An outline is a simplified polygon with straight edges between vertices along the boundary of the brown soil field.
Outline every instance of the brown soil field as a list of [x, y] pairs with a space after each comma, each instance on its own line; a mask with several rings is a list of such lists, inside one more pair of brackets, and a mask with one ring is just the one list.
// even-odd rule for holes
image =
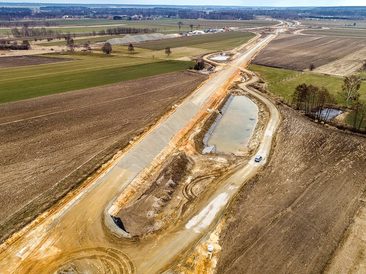
[[363, 205], [357, 214], [352, 225], [350, 227], [346, 233], [346, 235], [336, 251], [332, 259], [326, 268], [325, 273], [366, 273], [366, 247], [365, 243], [366, 229], [366, 209], [365, 205], [366, 197], [363, 197], [362, 200], [364, 204]]
[[58, 58], [39, 56], [15, 56], [11, 57], [1, 57], [0, 60], [0, 68], [15, 67], [21, 66], [36, 65], [53, 63], [57, 62], [70, 61], [73, 59], [62, 58]]
[[321, 36], [325, 36], [342, 37], [340, 38], [347, 37], [362, 38], [366, 38], [366, 29], [358, 29], [342, 28], [340, 29], [313, 29], [305, 30], [300, 33], [305, 34], [307, 34]]
[[366, 46], [366, 39], [330, 37], [324, 37], [305, 35], [282, 34], [278, 38], [274, 40], [255, 58], [254, 63], [260, 65], [297, 70], [301, 71], [309, 68], [310, 64], [313, 63], [316, 68], [334, 61], [337, 60], [362, 49]]
[[202, 75], [189, 72], [177, 72], [105, 86], [4, 104], [0, 106], [0, 170], [0, 240], [4, 240], [10, 233], [18, 229], [49, 207], [73, 188], [77, 186], [90, 174], [122, 148], [135, 136], [141, 133], [174, 105], [191, 93], [207, 77]]
[[283, 118], [276, 140], [274, 150], [269, 163], [262, 173], [245, 185], [231, 206], [226, 216], [227, 224], [221, 236], [222, 253], [218, 265], [218, 273], [319, 273], [323, 271], [340, 243], [355, 214], [362, 203], [361, 198], [365, 188], [366, 139], [315, 124], [287, 107], [280, 107]]
[[354, 52], [342, 58], [319, 67], [314, 70], [316, 72], [327, 74], [342, 76], [346, 76], [351, 75], [362, 69], [364, 62], [366, 58], [366, 48]]

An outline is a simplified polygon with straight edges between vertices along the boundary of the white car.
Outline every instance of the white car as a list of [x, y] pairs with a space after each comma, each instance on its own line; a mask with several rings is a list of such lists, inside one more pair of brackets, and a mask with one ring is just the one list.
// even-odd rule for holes
[[255, 161], [256, 163], [260, 163], [263, 159], [263, 157], [259, 155], [255, 157]]

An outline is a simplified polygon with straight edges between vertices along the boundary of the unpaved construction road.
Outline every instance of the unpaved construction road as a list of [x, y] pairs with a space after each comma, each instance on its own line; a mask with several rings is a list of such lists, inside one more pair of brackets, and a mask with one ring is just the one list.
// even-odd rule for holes
[[[171, 115], [152, 129], [146, 135], [115, 161], [114, 165], [101, 174], [84, 190], [49, 215], [45, 214], [34, 223], [3, 245], [0, 257], [0, 267], [3, 273], [50, 273], [58, 271], [76, 270], [80, 272], [141, 273], [154, 273], [166, 267], [175, 257], [188, 248], [204, 234], [245, 179], [254, 175], [267, 160], [273, 136], [279, 121], [276, 108], [263, 97], [263, 103], [268, 105], [272, 116], [267, 126], [259, 150], [265, 159], [261, 164], [255, 164], [253, 159], [231, 176], [222, 189], [217, 189], [214, 195], [197, 210], [190, 220], [165, 231], [157, 237], [140, 241], [118, 237], [119, 229], [114, 225], [109, 216], [108, 211], [114, 200], [130, 183], [134, 178], [160, 156], [171, 149], [186, 131], [190, 129], [197, 119], [203, 115], [211, 102], [226, 95], [227, 88], [238, 73], [238, 68], [242, 65], [246, 65], [258, 51], [276, 36], [271, 35], [254, 42], [245, 53], [238, 54], [238, 57], [222, 70], [214, 75], [191, 96], [184, 101]], [[232, 188], [226, 189], [227, 184], [232, 184]]]

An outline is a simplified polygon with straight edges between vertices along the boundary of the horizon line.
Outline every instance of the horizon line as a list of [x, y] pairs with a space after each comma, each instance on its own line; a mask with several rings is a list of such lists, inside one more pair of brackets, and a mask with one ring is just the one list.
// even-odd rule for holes
[[364, 5], [313, 5], [305, 6], [307, 5], [295, 6], [287, 6], [275, 5], [271, 6], [267, 5], [252, 5], [254, 6], [248, 5], [227, 5], [221, 4], [223, 5], [217, 4], [213, 5], [201, 4], [191, 4], [187, 5], [183, 4], [173, 4], [175, 5], [167, 4], [145, 4], [123, 3], [92, 3], [85, 1], [78, 3], [54, 2], [43, 2], [45, 3], [35, 1], [25, 2], [21, 0], [15, 0], [11, 1], [8, 1], [0, 3], [0, 7], [4, 7], [5, 4], [27, 4], [50, 5], [100, 5], [104, 6], [113, 5], [124, 6], [122, 5], [129, 6], [160, 6], [183, 7], [225, 7], [258, 8], [320, 8], [324, 7], [331, 8], [347, 7], [352, 8], [358, 8], [356, 7], [366, 8], [366, 4]]

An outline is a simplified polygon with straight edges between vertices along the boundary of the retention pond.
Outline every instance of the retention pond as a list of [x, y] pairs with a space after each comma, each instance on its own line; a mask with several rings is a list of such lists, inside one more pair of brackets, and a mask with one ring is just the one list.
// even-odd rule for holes
[[[220, 114], [206, 135], [204, 141], [206, 151], [215, 151], [221, 153], [228, 153], [239, 154], [246, 149], [249, 141], [255, 129], [258, 118], [258, 108], [256, 104], [246, 96], [235, 96], [231, 95], [221, 111], [222, 115]], [[210, 150], [206, 148], [214, 148]]]

